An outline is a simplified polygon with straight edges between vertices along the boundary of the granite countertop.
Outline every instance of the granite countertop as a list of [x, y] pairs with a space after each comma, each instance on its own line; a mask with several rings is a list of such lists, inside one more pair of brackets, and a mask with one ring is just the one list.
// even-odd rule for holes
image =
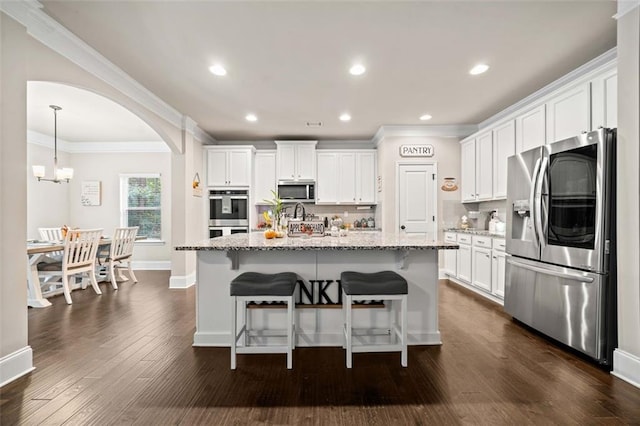
[[219, 251], [236, 250], [258, 251], [263, 250], [375, 250], [379, 249], [388, 250], [421, 250], [458, 249], [459, 245], [429, 239], [422, 235], [400, 236], [394, 233], [384, 233], [383, 232], [350, 232], [347, 236], [341, 237], [326, 236], [322, 237], [290, 237], [266, 239], [262, 232], [253, 232], [246, 234], [237, 234], [204, 240], [193, 244], [185, 244], [174, 248], [180, 251], [190, 251], [215, 250]]
[[458, 228], [450, 228], [443, 231], [446, 232], [450, 232], [463, 233], [484, 236], [488, 236], [498, 238], [505, 238], [505, 233], [493, 233], [487, 230], [481, 230], [473, 228], [464, 229]]

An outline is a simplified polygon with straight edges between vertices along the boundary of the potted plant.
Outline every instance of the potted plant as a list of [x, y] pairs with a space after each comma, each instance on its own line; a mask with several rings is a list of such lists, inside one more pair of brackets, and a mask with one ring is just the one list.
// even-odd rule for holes
[[263, 200], [272, 207], [271, 211], [272, 229], [276, 232], [275, 237], [280, 238], [284, 236], [284, 232], [282, 230], [280, 225], [284, 207], [282, 200], [278, 196], [276, 192], [273, 189], [271, 192], [274, 197], [270, 200]]

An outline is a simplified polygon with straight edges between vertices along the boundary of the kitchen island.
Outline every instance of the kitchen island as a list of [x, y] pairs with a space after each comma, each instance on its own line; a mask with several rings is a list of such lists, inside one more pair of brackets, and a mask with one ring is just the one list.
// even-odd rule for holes
[[[197, 251], [196, 308], [196, 329], [193, 346], [230, 346], [231, 303], [229, 292], [229, 282], [242, 272], [274, 273], [288, 271], [296, 273], [299, 278], [296, 294], [296, 346], [342, 346], [342, 323], [343, 325], [339, 280], [342, 271], [372, 272], [392, 269], [407, 280], [409, 288], [408, 317], [409, 345], [441, 344], [438, 322], [438, 249], [458, 249], [457, 244], [434, 241], [429, 236], [375, 232], [351, 232], [345, 237], [291, 237], [266, 239], [263, 234], [255, 233], [237, 234], [205, 240], [197, 243], [178, 246], [176, 250]], [[382, 304], [362, 305], [354, 314], [354, 327], [374, 324], [382, 329], [389, 324], [389, 309]], [[277, 327], [285, 322], [285, 310], [266, 305], [255, 305], [251, 317], [253, 327]]]

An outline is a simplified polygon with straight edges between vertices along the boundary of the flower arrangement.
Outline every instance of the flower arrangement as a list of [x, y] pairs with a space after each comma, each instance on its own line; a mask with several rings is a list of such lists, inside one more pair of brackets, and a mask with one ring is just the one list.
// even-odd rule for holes
[[281, 237], [285, 235], [280, 228], [280, 224], [281, 218], [284, 208], [282, 201], [274, 190], [272, 190], [273, 199], [269, 200], [265, 199], [264, 201], [272, 207], [270, 211], [263, 212], [263, 216], [265, 220], [267, 228], [272, 228], [275, 232], [275, 237]]

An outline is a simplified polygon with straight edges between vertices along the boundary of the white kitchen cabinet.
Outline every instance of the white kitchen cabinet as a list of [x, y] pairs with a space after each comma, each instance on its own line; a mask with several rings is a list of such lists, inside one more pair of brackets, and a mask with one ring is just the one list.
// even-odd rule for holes
[[546, 105], [547, 139], [547, 143], [551, 143], [578, 135], [591, 129], [590, 83], [586, 82], [563, 91], [551, 98]]
[[487, 236], [480, 236], [474, 235], [472, 238], [472, 278], [471, 283], [475, 286], [487, 291], [491, 292], [491, 269], [492, 267], [491, 258], [492, 238]]
[[334, 152], [326, 152], [322, 151], [317, 153], [317, 179], [315, 189], [317, 204], [334, 204], [338, 202], [338, 187], [339, 183], [338, 176], [338, 165], [337, 158], [338, 154]]
[[601, 127], [610, 128], [617, 128], [617, 68], [606, 72], [592, 80], [591, 85], [592, 130], [596, 130]]
[[256, 152], [254, 159], [254, 181], [252, 195], [255, 204], [266, 204], [265, 200], [272, 200], [274, 197], [272, 191], [276, 191], [277, 186], [276, 181], [276, 150], [260, 150]]
[[[452, 277], [456, 277], [456, 270], [457, 254], [458, 250], [450, 249], [441, 251], [443, 252], [443, 272], [447, 275]], [[456, 234], [451, 232], [444, 232], [444, 241], [456, 244], [457, 242]]]
[[546, 105], [542, 104], [517, 116], [516, 119], [516, 152], [520, 153], [546, 144]]
[[506, 123], [500, 125], [493, 129], [493, 199], [506, 198], [507, 192], [507, 158], [515, 154], [515, 120], [511, 120]]
[[240, 187], [247, 187], [251, 185], [251, 179], [253, 147], [226, 147], [219, 146], [205, 148], [207, 151], [207, 185], [210, 187], [225, 187], [229, 186]]
[[300, 181], [316, 181], [316, 147], [317, 141], [275, 141], [277, 148], [277, 180]]
[[345, 150], [333, 151], [318, 150], [317, 158], [316, 204], [375, 204], [375, 163], [376, 159], [375, 152], [371, 150], [363, 151], [349, 151]]
[[376, 201], [376, 170], [377, 156], [375, 151], [373, 150], [366, 152], [356, 152], [356, 194], [357, 198], [356, 202], [359, 204], [374, 204]]
[[476, 148], [475, 139], [470, 139], [461, 143], [461, 198], [462, 202], [471, 202], [476, 201]]
[[491, 131], [479, 135], [476, 139], [476, 171], [476, 200], [479, 201], [490, 200], [493, 196], [492, 192], [493, 190], [492, 178], [493, 174], [493, 136]]
[[457, 241], [459, 245], [456, 261], [456, 278], [464, 281], [470, 284], [472, 277], [472, 265], [471, 242], [471, 236], [468, 234], [457, 234]]
[[505, 240], [503, 239], [494, 238], [492, 254], [491, 273], [491, 292], [496, 296], [500, 298], [504, 298], [506, 264], [505, 244]]
[[492, 199], [492, 177], [493, 173], [492, 168], [493, 158], [492, 135], [491, 131], [480, 134], [477, 138], [466, 140], [461, 143], [461, 194], [462, 202], [474, 202], [488, 200]]

